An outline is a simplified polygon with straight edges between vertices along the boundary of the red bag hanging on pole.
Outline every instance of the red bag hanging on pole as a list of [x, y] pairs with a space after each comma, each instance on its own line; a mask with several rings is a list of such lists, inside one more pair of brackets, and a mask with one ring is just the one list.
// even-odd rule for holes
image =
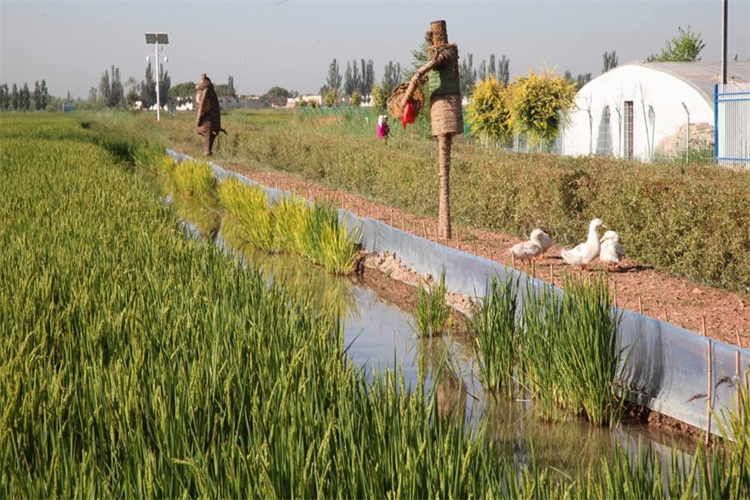
[[402, 126], [405, 131], [407, 124], [412, 124], [415, 122], [416, 114], [412, 105], [411, 102], [407, 102], [404, 108], [404, 111], [402, 117]]

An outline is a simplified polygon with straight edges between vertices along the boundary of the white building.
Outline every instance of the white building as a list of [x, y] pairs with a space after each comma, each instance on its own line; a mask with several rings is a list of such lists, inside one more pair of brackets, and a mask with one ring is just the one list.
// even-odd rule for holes
[[[576, 108], [569, 115], [560, 137], [563, 155], [603, 154], [649, 161], [661, 155], [674, 155], [685, 149], [687, 133], [691, 135], [690, 148], [713, 148], [714, 118], [714, 85], [720, 81], [720, 64], [713, 62], [693, 62], [687, 63], [665, 62], [661, 63], [632, 63], [615, 68], [591, 81], [579, 90], [576, 99]], [[729, 81], [750, 81], [750, 62], [730, 62], [728, 69]]]

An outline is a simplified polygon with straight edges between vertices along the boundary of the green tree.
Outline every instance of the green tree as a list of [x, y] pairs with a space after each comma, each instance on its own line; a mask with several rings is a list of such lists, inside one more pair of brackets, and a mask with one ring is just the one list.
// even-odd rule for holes
[[34, 91], [33, 92], [33, 96], [34, 106], [36, 110], [44, 109], [43, 107], [41, 87], [40, 86], [39, 81], [35, 81]]
[[609, 52], [605, 51], [602, 56], [603, 62], [603, 66], [602, 73], [605, 73], [610, 70], [618, 66], [618, 58], [615, 51]]
[[380, 86], [376, 85], [372, 89], [372, 93], [371, 93], [373, 105], [379, 113], [386, 109], [387, 101], [387, 95]]
[[335, 107], [338, 99], [338, 93], [333, 88], [329, 89], [325, 96], [324, 102], [326, 107]]
[[331, 91], [338, 95], [341, 89], [342, 83], [342, 77], [340, 73], [339, 66], [335, 57], [329, 65], [327, 78], [325, 87], [327, 91], [326, 94]]
[[123, 101], [124, 93], [124, 87], [121, 81], [119, 68], [112, 65], [110, 70], [105, 70], [105, 71], [100, 80], [98, 95], [102, 106], [109, 108], [115, 108], [120, 107]]
[[360, 88], [361, 84], [361, 77], [358, 64], [356, 60], [351, 62], [347, 62], [347, 67], [345, 72], [344, 81], [344, 91], [345, 95], [351, 95]]
[[22, 111], [29, 111], [31, 106], [31, 93], [27, 83], [25, 82], [22, 89], [20, 93], [20, 103]]
[[537, 75], [532, 69], [528, 76], [517, 81], [512, 86], [510, 102], [510, 122], [513, 130], [527, 134], [532, 143], [552, 143], [557, 136], [563, 114], [573, 107], [576, 93], [575, 85], [565, 78], [557, 76], [548, 71]]
[[503, 142], [511, 138], [512, 134], [510, 108], [510, 89], [499, 81], [494, 75], [490, 75], [487, 79], [476, 84], [471, 95], [472, 100], [467, 109], [467, 115], [471, 135], [479, 138], [484, 142], [490, 141]]
[[352, 94], [350, 104], [354, 107], [359, 107], [361, 103], [361, 98], [359, 92], [355, 90]]
[[363, 58], [360, 62], [360, 85], [358, 89], [361, 96], [365, 97], [370, 95], [372, 91], [375, 80], [374, 64], [371, 59], [366, 62]]
[[263, 97], [267, 100], [278, 106], [285, 105], [287, 101], [287, 99], [293, 97], [293, 93], [286, 89], [279, 86], [274, 86], [265, 93]]
[[234, 81], [233, 76], [228, 76], [228, 81], [227, 86], [228, 84], [228, 89], [233, 97], [237, 97], [236, 90], [234, 85]]
[[9, 107], [10, 103], [10, 95], [7, 83], [0, 85], [0, 110], [7, 111]]
[[475, 68], [473, 68], [473, 55], [469, 53], [461, 61], [459, 69], [459, 78], [461, 91], [462, 95], [470, 95], [477, 78], [477, 73]]
[[510, 74], [509, 69], [510, 59], [503, 55], [502, 56], [498, 63], [497, 74], [497, 78], [499, 82], [503, 85], [507, 87], [510, 82]]
[[400, 83], [401, 73], [401, 67], [400, 63], [394, 63], [393, 61], [389, 61], [387, 65], [385, 66], [383, 78], [381, 84], [382, 91], [386, 96], [390, 96], [395, 87]]
[[689, 25], [686, 30], [678, 26], [678, 35], [667, 42], [659, 55], [652, 55], [647, 58], [647, 62], [685, 62], [700, 61], [699, 55], [705, 46], [700, 34], [692, 31]]
[[46, 109], [47, 107], [50, 103], [50, 98], [48, 88], [45, 79], [42, 79], [40, 87], [42, 98], [42, 109]]
[[14, 83], [12, 86], [10, 101], [10, 109], [16, 111], [20, 109], [20, 96], [17, 84]]
[[140, 99], [144, 107], [149, 108], [156, 103], [156, 85], [153, 74], [151, 63], [149, 61], [145, 73], [145, 80], [140, 83]]
[[176, 98], [193, 98], [196, 92], [195, 87], [195, 82], [191, 81], [184, 82], [174, 85], [170, 90], [170, 95]]
[[160, 65], [159, 70], [159, 94], [160, 102], [162, 106], [169, 101], [171, 86], [171, 78], [168, 72], [165, 68], [164, 65]]

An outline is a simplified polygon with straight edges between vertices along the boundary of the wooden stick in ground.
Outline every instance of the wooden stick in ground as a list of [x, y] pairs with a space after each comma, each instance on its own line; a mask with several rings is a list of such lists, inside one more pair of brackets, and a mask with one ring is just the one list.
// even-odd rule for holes
[[423, 238], [426, 239], [427, 239], [427, 234], [425, 221], [423, 219], [421, 222], [422, 226], [422, 230]]
[[391, 209], [390, 216], [390, 226], [394, 226], [393, 216], [393, 212]]
[[512, 267], [514, 268], [516, 267], [515, 262], [515, 257], [513, 253], [511, 252]]
[[555, 282], [554, 269], [552, 264], [549, 265], [550, 273], [550, 281], [553, 287], [554, 285], [555, 287]]
[[638, 295], [638, 303], [639, 313], [642, 314], [643, 314], [642, 300], [640, 295]]
[[[736, 388], [736, 403], [738, 416], [741, 422], [741, 409], [741, 395], [740, 393], [742, 381], [741, 369], [740, 350], [735, 351], [735, 367], [737, 383]], [[741, 350], [742, 344], [739, 332], [737, 329], [735, 332], [738, 346]]]
[[493, 248], [492, 244], [489, 244], [489, 250], [490, 260], [494, 260], [493, 249]]
[[617, 282], [615, 277], [613, 277], [613, 298], [614, 306], [618, 308], [618, 297]]
[[711, 427], [712, 413], [713, 385], [712, 381], [713, 377], [713, 369], [711, 343], [711, 339], [706, 337], [706, 329], [705, 316], [702, 316], [702, 335], [707, 338], [707, 392], [706, 415], [706, 427], [705, 444], [709, 446], [711, 439], [711, 435], [710, 431]]

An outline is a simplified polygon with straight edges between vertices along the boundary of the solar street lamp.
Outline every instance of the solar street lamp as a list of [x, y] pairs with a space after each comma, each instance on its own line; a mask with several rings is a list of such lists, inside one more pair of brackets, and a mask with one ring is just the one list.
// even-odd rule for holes
[[160, 103], [159, 80], [159, 52], [160, 48], [159, 45], [165, 45], [169, 43], [167, 33], [146, 33], [145, 35], [147, 44], [155, 44], [155, 62], [156, 86], [157, 108], [157, 121], [160, 121]]

